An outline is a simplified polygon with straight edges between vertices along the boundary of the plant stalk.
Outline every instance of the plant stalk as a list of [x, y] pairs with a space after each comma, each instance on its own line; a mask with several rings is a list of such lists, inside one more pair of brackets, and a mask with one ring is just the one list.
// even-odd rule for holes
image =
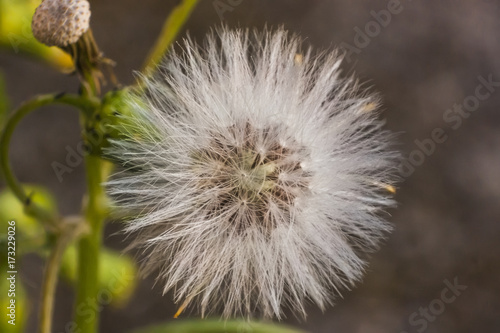
[[84, 98], [76, 95], [64, 94], [49, 94], [37, 96], [30, 100], [24, 103], [10, 115], [5, 124], [0, 136], [0, 172], [2, 172], [8, 187], [24, 206], [26, 213], [36, 218], [44, 223], [46, 227], [55, 230], [57, 229], [57, 218], [31, 201], [31, 196], [26, 193], [18, 179], [15, 176], [12, 170], [9, 159], [9, 147], [10, 141], [15, 129], [20, 121], [31, 112], [41, 107], [52, 104], [61, 104], [70, 105], [80, 109], [85, 113], [87, 113], [100, 103], [94, 99]]
[[105, 162], [98, 157], [89, 155], [85, 156], [85, 164], [87, 175], [87, 185], [88, 191], [84, 211], [84, 216], [90, 230], [88, 234], [82, 237], [79, 242], [78, 249], [78, 282], [75, 315], [76, 326], [79, 333], [92, 333], [97, 332], [99, 317], [102, 306], [99, 302], [98, 278], [99, 272], [100, 251], [102, 240], [103, 227], [107, 212], [105, 191], [101, 184], [106, 178], [102, 171]]
[[199, 0], [182, 0], [172, 11], [166, 20], [162, 28], [162, 30], [155, 44], [149, 54], [143, 66], [143, 72], [148, 76], [153, 72], [170, 46], [173, 42], [189, 17]]
[[61, 228], [61, 233], [57, 234], [55, 244], [51, 251], [51, 252], [45, 267], [44, 278], [42, 288], [42, 292], [39, 323], [39, 333], [52, 333], [52, 321], [55, 298], [55, 294], [61, 262], [64, 252], [69, 244], [73, 241], [77, 234], [80, 233], [82, 224], [80, 217], [71, 221], [62, 221]]

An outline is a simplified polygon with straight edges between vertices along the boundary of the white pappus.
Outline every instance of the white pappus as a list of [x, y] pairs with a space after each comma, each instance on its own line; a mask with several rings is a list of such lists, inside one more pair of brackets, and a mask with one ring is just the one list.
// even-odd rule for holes
[[282, 29], [260, 32], [222, 28], [209, 35], [201, 47], [188, 38], [179, 52], [170, 51], [156, 76], [145, 80], [146, 90], [136, 95], [130, 102], [136, 122], [128, 131], [128, 137], [113, 144], [110, 153], [120, 160], [125, 168], [106, 186], [118, 209], [131, 217], [126, 229], [134, 238], [132, 246], [143, 250], [142, 269], [147, 273], [156, 272], [165, 292], [173, 289], [175, 300], [181, 304], [179, 312], [189, 305], [196, 305], [203, 315], [220, 310], [225, 318], [238, 315], [282, 318], [284, 307], [305, 318], [305, 306], [309, 301], [324, 309], [344, 289], [349, 289], [361, 278], [365, 265], [365, 255], [375, 249], [390, 227], [383, 218], [383, 210], [395, 204], [391, 198], [394, 188], [397, 154], [391, 148], [392, 134], [385, 130], [377, 114], [378, 98], [360, 87], [354, 79], [339, 77], [341, 58], [336, 52], [315, 54], [309, 49], [302, 50], [302, 40]]

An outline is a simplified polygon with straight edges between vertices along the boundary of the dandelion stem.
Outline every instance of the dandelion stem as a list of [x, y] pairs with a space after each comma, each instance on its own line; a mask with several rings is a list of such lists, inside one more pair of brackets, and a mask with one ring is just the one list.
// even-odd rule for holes
[[183, 26], [188, 19], [191, 13], [198, 2], [198, 0], [183, 0], [180, 4], [175, 7], [164, 23], [161, 33], [156, 42], [143, 66], [143, 70], [148, 76], [159, 63], [167, 50], [175, 39]]

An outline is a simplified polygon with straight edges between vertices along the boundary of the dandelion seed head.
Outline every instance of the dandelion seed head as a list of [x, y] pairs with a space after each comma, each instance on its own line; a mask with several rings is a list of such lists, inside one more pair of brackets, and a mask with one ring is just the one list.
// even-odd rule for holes
[[115, 142], [109, 152], [125, 166], [107, 186], [118, 210], [132, 216], [125, 230], [135, 236], [131, 247], [142, 249], [144, 256], [142, 268], [146, 274], [156, 272], [165, 292], [173, 291], [176, 302], [197, 306], [203, 315], [220, 310], [224, 317], [243, 315], [282, 318], [285, 308], [304, 317], [306, 303], [314, 303], [322, 309], [333, 302], [342, 290], [349, 289], [362, 277], [366, 254], [376, 249], [390, 227], [383, 218], [384, 210], [394, 204], [389, 189], [394, 183], [396, 153], [391, 148], [392, 135], [383, 129], [377, 114], [378, 98], [361, 88], [353, 78], [340, 78], [340, 57], [336, 52], [315, 54], [309, 49], [303, 49], [300, 39], [281, 29], [263, 32], [233, 31], [223, 28], [210, 35], [202, 47], [187, 38], [181, 52], [170, 52], [156, 77], [146, 79], [146, 92], [140, 93], [130, 102], [136, 121], [125, 129], [129, 138]]

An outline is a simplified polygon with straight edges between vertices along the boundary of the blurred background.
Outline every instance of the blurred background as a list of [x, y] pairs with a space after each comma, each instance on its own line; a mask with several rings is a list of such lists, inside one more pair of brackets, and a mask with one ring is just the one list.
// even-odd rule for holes
[[[416, 0], [274, 0], [201, 0], [184, 29], [198, 40], [212, 27], [224, 24], [243, 27], [284, 26], [306, 38], [307, 43], [317, 48], [342, 47], [347, 54], [343, 69], [346, 75], [354, 72], [381, 94], [388, 129], [400, 133], [400, 149], [408, 159], [401, 169], [402, 182], [397, 192], [398, 208], [391, 211], [394, 230], [380, 251], [372, 256], [364, 281], [323, 313], [313, 306], [309, 308], [307, 321], [300, 321], [289, 315], [285, 322], [308, 332], [357, 332], [361, 333], [396, 332], [500, 332], [500, 0], [438, 0], [434, 1]], [[79, 214], [85, 186], [83, 165], [58, 178], [53, 168], [54, 160], [64, 164], [69, 150], [75, 150], [81, 141], [77, 112], [58, 107], [50, 107], [34, 113], [22, 122], [13, 138], [11, 153], [14, 170], [23, 182], [41, 184], [54, 192], [63, 214]], [[159, 32], [164, 19], [178, 1], [172, 0], [91, 0], [91, 23], [95, 37], [105, 55], [117, 62], [115, 72], [122, 83], [130, 85]], [[78, 83], [75, 77], [63, 75], [44, 63], [4, 46], [0, 51], [0, 69], [4, 75], [7, 93], [13, 107], [36, 94], [62, 91], [77, 92]], [[171, 319], [176, 310], [171, 295], [162, 296], [162, 287], [154, 284], [153, 277], [140, 280], [129, 302], [118, 307], [105, 307], [101, 314], [101, 332], [119, 332]], [[22, 262], [21, 279], [32, 301], [26, 332], [34, 332], [43, 267], [43, 260], [31, 254]], [[74, 293], [71, 286], [62, 280], [58, 287], [54, 332], [66, 332], [65, 324], [71, 319]], [[105, 245], [116, 250], [122, 250], [129, 243], [119, 232], [120, 224], [116, 222], [106, 226]]]

